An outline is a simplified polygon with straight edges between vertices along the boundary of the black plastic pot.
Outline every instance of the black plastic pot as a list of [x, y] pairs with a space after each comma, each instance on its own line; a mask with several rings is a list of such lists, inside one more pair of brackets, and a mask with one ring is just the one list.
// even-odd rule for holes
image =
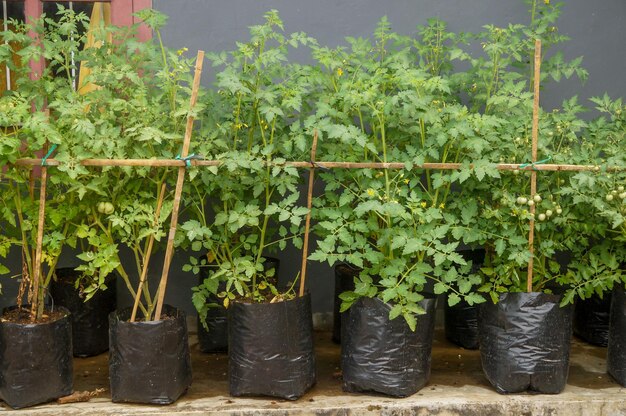
[[516, 393], [526, 391], [557, 394], [565, 388], [568, 375], [573, 309], [571, 305], [562, 308], [558, 305], [562, 296], [534, 292], [532, 293], [508, 293], [500, 295], [498, 304], [487, 302], [481, 306], [479, 319], [480, 351], [483, 370], [488, 380], [495, 388], [498, 393]]
[[14, 409], [27, 407], [47, 402], [71, 394], [73, 389], [72, 333], [70, 312], [62, 307], [54, 310], [64, 312], [65, 316], [52, 322], [29, 324], [25, 324], [0, 321], [0, 398]]
[[478, 320], [479, 310], [479, 305], [470, 305], [462, 301], [451, 307], [446, 303], [444, 310], [445, 334], [446, 338], [451, 342], [466, 349], [474, 350], [479, 348]]
[[590, 344], [605, 347], [608, 345], [609, 330], [609, 319], [611, 304], [611, 293], [606, 293], [601, 299], [597, 294], [585, 300], [579, 300], [576, 302], [573, 321], [573, 328], [574, 334]]
[[626, 294], [622, 285], [617, 285], [613, 288], [610, 316], [607, 358], [607, 369], [609, 374], [622, 386], [626, 387]]
[[[227, 310], [222, 306], [222, 299], [215, 297], [208, 298], [206, 303], [214, 303], [221, 306], [209, 308], [205, 322], [207, 323], [208, 331], [203, 325], [198, 315], [197, 320], [197, 327], [199, 346], [201, 352], [208, 353], [219, 353], [228, 351], [228, 325]], [[275, 269], [275, 275], [277, 278], [280, 264], [279, 259], [271, 257], [265, 257], [264, 267], [266, 271], [271, 269]], [[201, 269], [199, 280], [200, 285], [209, 275], [210, 265]], [[223, 281], [220, 286], [220, 291], [226, 290], [226, 285]]]
[[131, 314], [131, 308], [109, 314], [110, 337], [109, 368], [112, 402], [126, 402], [160, 404], [171, 404], [187, 391], [192, 379], [187, 330], [184, 312], [166, 304], [162, 312], [169, 317], [158, 321], [136, 322], [128, 322]]
[[[467, 302], [462, 301], [453, 306], [449, 306], [447, 301], [444, 308], [444, 316], [445, 336], [451, 342], [466, 349], [474, 350], [479, 348], [478, 322], [479, 310], [479, 305], [474, 305], [470, 306]], [[483, 265], [485, 257], [485, 249], [473, 249], [471, 250], [461, 250], [460, 253], [466, 261], [472, 261], [472, 272], [476, 272]]]
[[340, 313], [340, 307], [342, 302], [338, 295], [346, 291], [351, 291], [355, 289], [354, 277], [358, 275], [359, 269], [350, 266], [346, 264], [340, 264], [334, 267], [335, 277], [335, 286], [333, 310], [333, 322], [332, 341], [336, 343], [341, 343], [341, 327], [342, 313]]
[[247, 303], [233, 302], [229, 308], [229, 377], [230, 395], [235, 396], [268, 396], [292, 400], [296, 400], [314, 385], [316, 379], [310, 294], [291, 300], [273, 303]]
[[431, 365], [431, 353], [435, 316], [436, 298], [423, 299], [421, 306], [426, 310], [426, 314], [417, 316], [417, 327], [414, 333], [402, 317], [390, 320], [389, 313], [392, 306], [376, 298], [360, 298], [343, 314], [341, 361], [343, 376], [343, 390], [349, 392], [375, 392], [397, 397], [406, 397], [419, 391], [429, 381]]
[[79, 357], [86, 357], [101, 354], [109, 349], [109, 332], [108, 315], [116, 309], [116, 292], [115, 275], [111, 274], [107, 277], [106, 282], [107, 290], [99, 291], [86, 303], [80, 295], [74, 284], [80, 273], [71, 268], [60, 268], [55, 271], [56, 279], [51, 282], [50, 289], [55, 305], [60, 305], [65, 307], [71, 312], [72, 324], [73, 355]]

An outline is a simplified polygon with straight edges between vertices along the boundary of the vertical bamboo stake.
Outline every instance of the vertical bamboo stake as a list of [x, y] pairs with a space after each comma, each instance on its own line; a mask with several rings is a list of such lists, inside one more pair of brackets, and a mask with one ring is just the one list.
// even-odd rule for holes
[[[538, 133], [539, 113], [540, 66], [541, 64], [541, 42], [538, 38], [535, 42], [534, 67], [534, 96], [533, 107], [532, 130], [532, 162], [537, 162]], [[530, 208], [531, 217], [530, 221], [529, 240], [529, 245], [530, 257], [528, 266], [527, 283], [527, 292], [532, 292], [533, 288], [532, 284], [533, 280], [534, 254], [534, 232], [535, 222], [534, 215], [536, 211], [535, 203]], [[531, 173], [531, 192], [530, 197], [532, 201], [536, 193], [537, 177], [537, 173], [533, 166]]]
[[312, 203], [313, 186], [315, 170], [315, 162], [318, 134], [317, 129], [314, 132], [311, 154], [311, 166], [309, 172], [308, 190], [307, 199], [307, 207], [308, 211], [306, 215], [302, 259], [299, 294], [299, 298], [304, 296], [306, 277], [307, 263], [309, 240], [310, 226]]
[[[149, 239], [141, 274], [139, 284], [137, 289], [132, 312], [130, 322], [135, 322], [137, 312], [144, 284], [146, 280], [148, 268], [153, 247], [154, 239], [154, 235], [151, 235]], [[155, 212], [155, 216], [153, 225], [157, 226], [163, 201], [166, 189], [166, 184], [163, 182], [159, 195]]]
[[47, 168], [44, 163], [41, 168], [41, 184], [39, 198], [38, 226], [37, 231], [36, 247], [33, 265], [33, 293], [31, 301], [31, 322], [35, 321], [38, 313], [40, 300], [39, 296], [40, 284], [42, 249], [43, 236], [44, 228], [45, 208], [47, 181]]
[[[171, 221], [162, 273], [158, 289], [158, 298], [156, 306], [154, 320], [160, 320], [163, 306], [169, 271], [173, 254], [173, 246], [177, 225], [181, 195], [186, 171], [186, 166], [181, 166], [178, 171], [174, 200], [171, 217]], [[198, 51], [190, 103], [190, 111], [195, 106], [197, 99], [201, 76], [204, 57], [204, 51]], [[190, 114], [187, 119], [185, 135], [182, 149], [180, 157], [184, 159], [188, 154], [193, 127], [194, 117]]]

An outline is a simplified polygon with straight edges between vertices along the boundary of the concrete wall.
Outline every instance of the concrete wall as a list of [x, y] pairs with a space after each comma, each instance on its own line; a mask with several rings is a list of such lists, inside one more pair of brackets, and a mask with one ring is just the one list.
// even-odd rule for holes
[[[192, 56], [198, 48], [207, 51], [233, 50], [236, 40], [248, 40], [248, 27], [262, 22], [263, 13], [273, 8], [279, 11], [284, 22], [286, 32], [304, 31], [324, 45], [334, 46], [343, 44], [346, 36], [370, 36], [382, 15], [388, 17], [395, 32], [411, 34], [430, 17], [438, 17], [448, 22], [450, 30], [478, 32], [485, 24], [506, 25], [510, 23], [529, 23], [528, 5], [523, 0], [442, 0], [436, 1], [414, 0], [236, 0], [153, 0], [155, 8], [169, 15], [169, 22], [163, 33], [165, 43], [172, 48], [187, 47]], [[560, 32], [573, 38], [562, 49], [567, 59], [584, 55], [584, 65], [590, 73], [588, 82], [583, 85], [577, 80], [567, 81], [548, 88], [542, 95], [542, 104], [546, 107], [557, 105], [565, 98], [578, 94], [582, 103], [590, 105], [586, 98], [606, 92], [613, 96], [626, 96], [626, 82], [622, 79], [626, 71], [626, 57], [624, 43], [626, 39], [626, 0], [570, 0], [565, 2], [559, 25]], [[315, 311], [330, 311], [332, 307], [333, 280], [331, 271], [326, 265], [312, 264], [309, 277]], [[298, 252], [286, 252], [282, 257], [281, 278], [293, 277], [299, 268]], [[209, 69], [203, 72], [205, 86], [214, 78]], [[304, 50], [295, 58], [304, 62], [310, 61]], [[177, 303], [187, 303], [188, 299], [176, 299]], [[184, 295], [184, 289], [178, 289], [179, 294]]]

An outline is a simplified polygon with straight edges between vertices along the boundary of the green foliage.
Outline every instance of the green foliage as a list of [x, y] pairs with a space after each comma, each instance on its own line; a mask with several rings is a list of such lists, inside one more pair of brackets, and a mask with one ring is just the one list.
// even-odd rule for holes
[[[77, 284], [89, 298], [99, 289], [105, 289], [105, 277], [115, 270], [124, 280], [131, 293], [135, 293], [133, 278], [138, 276], [148, 256], [147, 241], [151, 236], [158, 241], [165, 235], [161, 227], [171, 211], [171, 203], [166, 201], [159, 217], [155, 219], [156, 196], [168, 177], [173, 181], [171, 171], [148, 168], [85, 167], [79, 161], [89, 158], [131, 159], [172, 158], [181, 148], [190, 94], [192, 60], [185, 58], [182, 51], [172, 51], [152, 42], [142, 43], [134, 39], [135, 28], [98, 27], [93, 31], [96, 47], [84, 48], [88, 18], [60, 6], [57, 15], [40, 19], [1, 35], [10, 37], [24, 59], [45, 59], [47, 64], [40, 77], [31, 77], [27, 66], [15, 68], [19, 85], [17, 92], [7, 92], [0, 99], [0, 105], [18, 110], [2, 113], [2, 163], [12, 162], [21, 157], [34, 157], [46, 142], [59, 145], [53, 157], [62, 163], [58, 168], [50, 169], [49, 176], [43, 258], [49, 266], [40, 296], [52, 277], [56, 263], [65, 245], [79, 248], [81, 264], [78, 268], [83, 274]], [[1, 210], [4, 218], [11, 225], [4, 240], [22, 246], [30, 277], [34, 267], [31, 253], [35, 240], [38, 203], [37, 192], [29, 191], [29, 171], [9, 164], [5, 177], [10, 191], [3, 194]], [[129, 246], [135, 260], [135, 271], [131, 271], [119, 260], [120, 245]], [[84, 83], [95, 85], [90, 92], [81, 92], [76, 77], [80, 65], [91, 70]], [[152, 296], [146, 285], [141, 307], [145, 317], [149, 317], [153, 307]], [[165, 19], [152, 10], [151, 15], [155, 28]], [[37, 34], [38, 43], [27, 35], [30, 30]], [[49, 116], [43, 113], [44, 104]]]
[[[483, 299], [472, 294], [471, 287], [480, 282], [478, 276], [470, 273], [470, 265], [457, 253], [458, 239], [454, 239], [451, 232], [462, 220], [449, 206], [453, 199], [453, 186], [464, 182], [471, 176], [499, 176], [488, 163], [477, 165], [471, 170], [468, 161], [478, 160], [487, 143], [476, 132], [491, 120], [469, 112], [454, 92], [455, 78], [450, 75], [453, 59], [466, 58], [457, 45], [466, 39], [447, 32], [442, 21], [432, 20], [416, 39], [391, 32], [387, 19], [382, 19], [371, 40], [348, 38], [349, 48], [314, 48], [314, 55], [324, 69], [320, 74], [321, 89], [316, 97], [317, 111], [306, 121], [321, 131], [319, 156], [332, 160], [387, 162], [405, 162], [407, 170], [337, 170], [321, 174], [327, 186], [324, 195], [316, 201], [318, 225], [317, 231], [321, 238], [311, 259], [330, 263], [346, 262], [362, 270], [355, 280], [356, 290], [342, 296], [342, 309], [346, 309], [360, 297], [377, 297], [394, 305], [390, 317], [402, 316], [414, 328], [415, 314], [424, 313], [419, 304], [428, 280], [433, 280], [435, 293], [451, 292], [450, 302], [455, 303], [463, 299], [471, 303], [479, 303]], [[446, 162], [467, 163], [461, 171], [424, 171], [412, 169], [412, 164]]]
[[185, 198], [190, 220], [180, 226], [191, 248], [204, 254], [199, 265], [193, 257], [185, 268], [198, 273], [201, 267], [208, 269], [208, 279], [194, 290], [193, 300], [201, 315], [206, 312], [206, 299], [212, 294], [221, 297], [225, 306], [234, 299], [256, 302], [274, 301], [293, 297], [293, 290], [279, 290], [276, 276], [264, 266], [266, 254], [285, 249], [289, 244], [301, 249], [304, 220], [308, 210], [299, 204], [301, 178], [296, 169], [279, 165], [284, 160], [305, 160], [310, 146], [306, 137], [310, 137], [312, 129], [304, 125], [303, 115], [311, 112], [306, 98], [312, 86], [312, 68], [288, 62], [290, 48], [315, 44], [314, 40], [302, 33], [284, 34], [281, 21], [276, 10], [266, 13], [264, 24], [250, 27], [250, 41], [238, 43], [235, 51], [209, 54], [209, 58], [219, 70], [214, 93], [206, 98], [207, 111], [201, 114], [202, 126], [199, 137], [194, 139], [194, 149], [206, 158], [222, 160], [219, 169], [192, 172], [192, 178]]

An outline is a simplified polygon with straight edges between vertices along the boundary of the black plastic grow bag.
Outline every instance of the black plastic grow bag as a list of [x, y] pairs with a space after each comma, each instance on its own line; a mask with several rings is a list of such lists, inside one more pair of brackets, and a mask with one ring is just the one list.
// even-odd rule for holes
[[474, 350], [479, 348], [478, 321], [479, 309], [478, 305], [470, 305], [462, 301], [451, 307], [446, 303], [444, 310], [445, 332], [446, 338], [453, 343], [466, 349]]
[[73, 371], [71, 329], [70, 312], [63, 308], [55, 308], [55, 310], [64, 312], [65, 316], [52, 322], [33, 324], [23, 324], [8, 322], [0, 322], [0, 398], [13, 408], [22, 408], [47, 402], [72, 393], [73, 389]]
[[377, 298], [361, 298], [355, 302], [343, 316], [341, 341], [342, 339], [341, 361], [343, 373], [343, 390], [349, 392], [375, 392], [397, 397], [405, 397], [415, 393], [429, 381], [431, 365], [431, 352], [434, 326], [436, 298], [427, 298], [420, 302], [427, 314], [418, 315], [416, 331], [412, 331], [402, 316], [390, 321], [389, 316], [391, 306]]
[[515, 393], [529, 390], [541, 393], [559, 393], [564, 389], [568, 376], [570, 344], [571, 340], [573, 307], [569, 305], [562, 308], [558, 306], [562, 296], [534, 292], [532, 293], [509, 293], [500, 295], [498, 305], [487, 301], [480, 309], [479, 325], [481, 358], [483, 371], [498, 393]]
[[111, 394], [113, 402], [127, 402], [161, 404], [171, 404], [186, 392], [192, 380], [186, 321], [184, 312], [166, 304], [162, 312], [169, 317], [158, 321], [136, 322], [128, 322], [131, 314], [131, 308], [109, 314], [110, 338], [109, 365]]
[[340, 264], [334, 267], [335, 277], [335, 286], [333, 310], [333, 322], [332, 341], [336, 343], [341, 343], [341, 327], [342, 313], [340, 313], [340, 309], [342, 301], [339, 297], [340, 294], [346, 291], [351, 291], [355, 289], [354, 277], [358, 275], [359, 269], [350, 266], [345, 264]]
[[[479, 345], [478, 327], [479, 305], [474, 305], [470, 306], [467, 302], [462, 301], [453, 306], [449, 306], [446, 301], [444, 309], [445, 336], [449, 341], [466, 349], [478, 349]], [[466, 261], [472, 261], [472, 272], [477, 272], [484, 263], [485, 255], [485, 250], [481, 248], [460, 250], [459, 252]]]
[[116, 291], [115, 274], [110, 274], [106, 280], [107, 290], [97, 291], [89, 301], [85, 302], [74, 285], [79, 273], [72, 268], [60, 268], [55, 271], [57, 279], [52, 281], [50, 286], [51, 294], [55, 304], [66, 307], [71, 313], [72, 321], [72, 332], [73, 352], [74, 356], [85, 357], [97, 355], [108, 350], [109, 346], [109, 332], [108, 315], [116, 309]]
[[609, 319], [611, 303], [611, 293], [605, 293], [602, 299], [596, 295], [584, 300], [579, 300], [576, 302], [573, 321], [573, 330], [574, 334], [590, 344], [605, 347], [608, 345], [609, 323]]
[[[207, 299], [207, 303], [214, 303], [221, 306], [209, 308], [205, 322], [209, 330], [207, 331], [203, 325], [198, 315], [197, 320], [197, 327], [199, 346], [201, 352], [208, 353], [228, 352], [228, 316], [227, 311], [222, 305], [222, 300], [216, 296], [212, 296]], [[275, 275], [277, 279], [279, 268], [279, 259], [271, 257], [265, 257], [264, 267], [266, 271], [270, 269], [275, 269]], [[208, 270], [209, 266], [201, 269], [199, 280], [200, 285], [209, 275]], [[220, 282], [220, 291], [226, 290], [226, 282]]]
[[234, 396], [269, 396], [292, 400], [299, 399], [315, 382], [315, 362], [310, 295], [306, 295], [292, 300], [273, 303], [232, 303], [229, 309], [229, 376], [230, 394]]
[[612, 293], [609, 336], [608, 340], [607, 363], [607, 369], [609, 374], [620, 384], [626, 387], [626, 295], [624, 291], [624, 287], [620, 285], [616, 285]]

